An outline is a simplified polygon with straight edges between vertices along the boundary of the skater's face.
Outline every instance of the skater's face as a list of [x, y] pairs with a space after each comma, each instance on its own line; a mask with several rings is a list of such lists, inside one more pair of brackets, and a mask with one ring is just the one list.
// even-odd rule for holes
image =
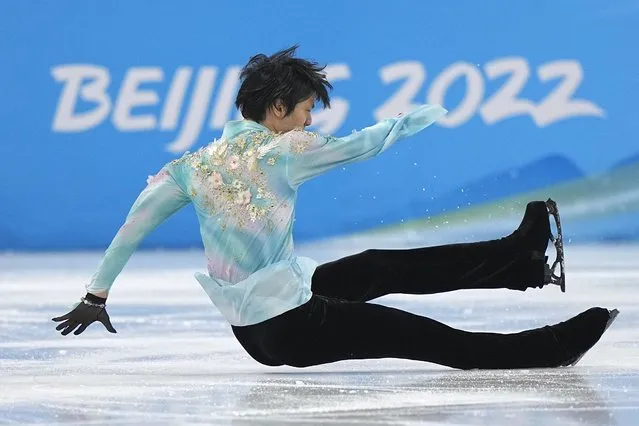
[[303, 129], [306, 127], [311, 125], [312, 121], [311, 112], [314, 106], [315, 96], [312, 96], [298, 103], [289, 115], [282, 103], [276, 102], [267, 114], [267, 118], [265, 121], [268, 127], [277, 132], [286, 132], [295, 129]]

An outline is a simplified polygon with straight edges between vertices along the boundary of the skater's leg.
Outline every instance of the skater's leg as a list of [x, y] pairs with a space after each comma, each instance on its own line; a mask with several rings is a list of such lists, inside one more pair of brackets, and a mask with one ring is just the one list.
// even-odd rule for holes
[[259, 324], [251, 326], [233, 328], [239, 339], [254, 339], [259, 342], [262, 353], [274, 362], [299, 367], [303, 367], [350, 359], [397, 358], [425, 361], [461, 369], [533, 368], [538, 367], [553, 367], [563, 365], [592, 346], [602, 334], [609, 316], [608, 310], [602, 309], [589, 310], [565, 323], [511, 334], [487, 333], [473, 333], [452, 328], [434, 320], [389, 307], [368, 303], [337, 301], [314, 295], [306, 305]]
[[505, 253], [478, 258], [465, 255], [466, 247], [472, 250], [481, 245], [491, 243], [473, 243], [403, 250], [379, 250], [373, 249], [329, 263], [319, 266], [313, 276], [312, 291], [317, 294], [353, 301], [368, 301], [387, 294], [397, 293], [410, 294], [431, 294], [463, 289], [506, 288], [521, 290], [542, 286], [544, 281], [545, 263], [543, 258], [534, 259], [529, 256], [515, 253]]
[[522, 223], [516, 231], [507, 237], [496, 240], [403, 250], [369, 250], [322, 265], [314, 273], [312, 291], [317, 294], [353, 301], [367, 301], [390, 293], [429, 294], [463, 289], [502, 288], [525, 290], [530, 287], [540, 287], [547, 283], [547, 271], [544, 254], [549, 240], [550, 228], [545, 202], [533, 202], [528, 204]]

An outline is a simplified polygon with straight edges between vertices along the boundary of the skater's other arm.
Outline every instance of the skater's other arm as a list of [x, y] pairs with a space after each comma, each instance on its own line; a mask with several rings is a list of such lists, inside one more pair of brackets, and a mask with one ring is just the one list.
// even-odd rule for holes
[[157, 175], [149, 177], [146, 188], [139, 194], [122, 225], [109, 246], [104, 255], [97, 271], [86, 288], [88, 292], [105, 298], [114, 281], [142, 240], [153, 230], [170, 216], [190, 202], [189, 198], [175, 179], [175, 171], [169, 163]]
[[408, 137], [428, 127], [448, 111], [438, 105], [424, 105], [403, 116], [386, 119], [376, 124], [341, 138], [321, 136], [307, 131], [295, 130], [287, 133], [282, 136], [291, 151], [288, 159], [288, 176], [292, 184], [296, 186], [331, 169], [345, 164], [368, 159], [383, 152], [397, 140]]

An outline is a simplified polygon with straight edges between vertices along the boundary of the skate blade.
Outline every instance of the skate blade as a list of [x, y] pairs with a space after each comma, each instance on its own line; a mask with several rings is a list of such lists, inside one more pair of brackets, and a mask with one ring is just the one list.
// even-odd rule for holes
[[[607, 330], [615, 320], [619, 313], [618, 309], [614, 309], [610, 311], [610, 317], [602, 333], [602, 337]], [[567, 365], [570, 366], [574, 366], [593, 348], [591, 348], [580, 355], [579, 355], [577, 359]]]
[[[560, 217], [556, 202], [550, 198], [545, 202], [549, 214], [553, 216], [557, 229], [557, 238], [551, 232], [549, 237], [555, 248], [556, 252], [556, 259], [550, 267], [550, 282], [560, 286], [561, 291], [565, 293], [566, 289], [565, 270], [565, 260], [564, 253], [563, 236]], [[559, 267], [559, 274], [556, 272]]]

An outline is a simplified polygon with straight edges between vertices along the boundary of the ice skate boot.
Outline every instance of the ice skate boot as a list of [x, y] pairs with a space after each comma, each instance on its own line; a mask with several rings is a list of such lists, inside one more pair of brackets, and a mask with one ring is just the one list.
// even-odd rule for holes
[[[556, 251], [556, 257], [551, 266], [546, 263], [544, 278], [544, 284], [555, 284], [560, 286], [562, 292], [565, 292], [565, 268], [563, 238], [560, 218], [556, 202], [549, 198], [547, 201], [533, 201], [528, 203], [521, 223], [517, 229], [511, 236], [519, 241], [524, 250], [530, 250], [532, 254], [531, 258], [547, 261], [548, 257], [544, 255], [548, 246], [548, 242], [552, 241]], [[548, 215], [552, 215], [555, 221], [557, 229], [557, 236], [553, 235]]]
[[603, 334], [610, 326], [617, 316], [619, 311], [615, 309], [611, 310], [600, 308], [591, 308], [566, 321], [550, 326], [545, 327], [553, 336], [559, 348], [560, 354], [560, 361], [558, 366], [573, 366], [597, 343]]

